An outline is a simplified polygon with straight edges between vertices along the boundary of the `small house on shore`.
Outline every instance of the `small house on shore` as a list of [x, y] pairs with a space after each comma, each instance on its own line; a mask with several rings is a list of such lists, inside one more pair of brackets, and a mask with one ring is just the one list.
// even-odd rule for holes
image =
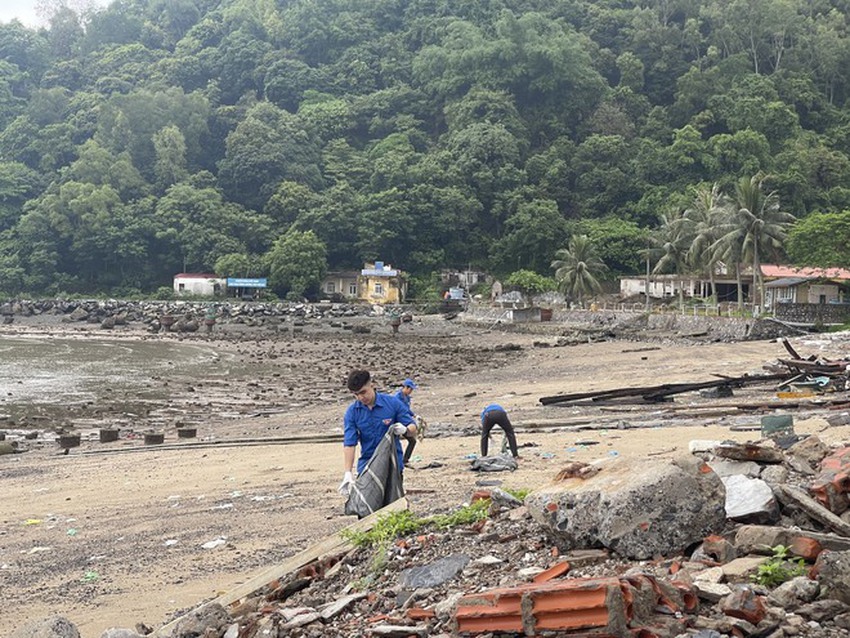
[[227, 284], [225, 278], [219, 276], [214, 274], [204, 273], [181, 273], [174, 276], [173, 281], [173, 288], [175, 295], [180, 296], [190, 295], [203, 296], [216, 296], [223, 295]]

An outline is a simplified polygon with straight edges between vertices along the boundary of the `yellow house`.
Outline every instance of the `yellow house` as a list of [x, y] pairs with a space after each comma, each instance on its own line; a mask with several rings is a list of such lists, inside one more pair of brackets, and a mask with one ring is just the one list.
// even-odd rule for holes
[[358, 278], [359, 299], [370, 303], [387, 304], [401, 303], [406, 296], [407, 286], [402, 271], [394, 269], [380, 261], [372, 263], [367, 263]]

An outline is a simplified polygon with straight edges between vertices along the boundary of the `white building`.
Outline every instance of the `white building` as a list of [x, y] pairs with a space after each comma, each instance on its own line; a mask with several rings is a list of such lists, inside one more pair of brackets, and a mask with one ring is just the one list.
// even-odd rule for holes
[[214, 296], [223, 294], [226, 287], [226, 279], [213, 274], [193, 273], [182, 273], [174, 276], [173, 284], [173, 288], [176, 295]]

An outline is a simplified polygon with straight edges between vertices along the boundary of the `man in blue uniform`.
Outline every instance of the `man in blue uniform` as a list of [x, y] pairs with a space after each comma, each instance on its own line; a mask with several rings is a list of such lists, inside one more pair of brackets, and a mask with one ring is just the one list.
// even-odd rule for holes
[[[406, 405], [391, 395], [377, 392], [372, 383], [370, 373], [365, 370], [354, 370], [349, 375], [347, 384], [355, 399], [347, 408], [344, 418], [344, 478], [338, 489], [343, 496], [347, 495], [354, 480], [353, 470], [356, 446], [360, 444], [360, 456], [358, 460], [357, 473], [361, 473], [372, 456], [381, 440], [391, 428], [397, 437], [416, 434], [415, 420]], [[403, 470], [403, 457], [400, 443], [397, 439], [395, 443], [399, 468]]]
[[497, 404], [490, 404], [484, 408], [481, 414], [482, 431], [480, 443], [481, 455], [483, 457], [487, 456], [489, 444], [489, 434], [493, 427], [497, 425], [503, 430], [507, 439], [514, 460], [519, 458], [516, 438], [514, 430], [506, 412], [503, 407]]
[[[402, 387], [396, 392], [395, 397], [406, 405], [413, 415], [411, 404], [411, 396], [414, 390], [418, 388], [417, 384], [411, 379], [407, 378], [402, 383]], [[417, 434], [406, 434], [404, 437], [407, 442], [403, 458], [404, 465], [408, 465], [417, 441]]]

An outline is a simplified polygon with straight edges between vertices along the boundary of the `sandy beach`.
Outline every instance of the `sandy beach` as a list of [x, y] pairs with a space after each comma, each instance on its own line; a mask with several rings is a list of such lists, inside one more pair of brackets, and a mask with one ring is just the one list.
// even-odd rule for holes
[[[429, 422], [429, 432], [404, 476], [412, 507], [418, 514], [444, 510], [465, 502], [480, 479], [500, 480], [505, 487], [532, 489], [547, 482], [570, 460], [593, 462], [623, 456], [669, 456], [686, 453], [691, 439], [754, 440], [760, 413], [734, 409], [698, 411], [719, 404], [775, 401], [776, 409], [784, 408], [770, 385], [737, 390], [734, 399], [710, 400], [691, 392], [662, 405], [543, 407], [539, 397], [561, 393], [716, 379], [718, 375], [757, 374], [787, 352], [778, 342], [704, 343], [677, 341], [616, 341], [558, 347], [557, 326], [550, 335], [511, 333], [462, 326], [437, 317], [416, 318], [394, 337], [382, 323], [370, 334], [308, 329], [300, 334], [222, 329], [211, 336], [149, 335], [137, 328], [111, 332], [60, 325], [17, 324], [0, 328], [0, 337], [150, 340], [196, 345], [214, 354], [210, 364], [172, 376], [149, 379], [160, 397], [117, 396], [96, 405], [55, 407], [22, 424], [20, 407], [12, 408], [9, 396], [0, 406], [0, 430], [18, 434], [27, 428], [41, 430], [39, 440], [21, 442], [28, 452], [0, 456], [0, 588], [3, 592], [0, 632], [6, 635], [26, 621], [51, 614], [65, 615], [79, 627], [83, 638], [97, 638], [106, 628], [142, 623], [155, 629], [183, 611], [228, 589], [350, 523], [336, 490], [342, 471], [341, 443], [316, 439], [340, 434], [342, 415], [351, 398], [343, 386], [346, 374], [354, 366], [371, 369], [381, 388], [394, 391], [402, 379], [412, 376], [421, 386], [413, 395], [413, 408]], [[490, 401], [504, 405], [517, 427], [522, 459], [518, 471], [482, 476], [470, 471], [470, 457], [478, 452], [478, 413]], [[794, 412], [797, 433], [816, 433], [828, 442], [850, 441], [850, 428], [826, 426], [826, 408], [816, 403]], [[799, 337], [790, 341], [800, 353], [841, 359], [850, 353], [847, 334]], [[73, 422], [84, 440], [65, 455], [53, 439], [56, 422]], [[107, 424], [122, 427], [121, 440], [108, 444], [97, 441], [96, 431]], [[144, 446], [141, 433], [155, 428], [166, 433], [165, 446]], [[174, 426], [189, 423], [198, 427], [198, 439], [177, 440]], [[291, 441], [292, 437], [312, 437], [310, 442]]]

